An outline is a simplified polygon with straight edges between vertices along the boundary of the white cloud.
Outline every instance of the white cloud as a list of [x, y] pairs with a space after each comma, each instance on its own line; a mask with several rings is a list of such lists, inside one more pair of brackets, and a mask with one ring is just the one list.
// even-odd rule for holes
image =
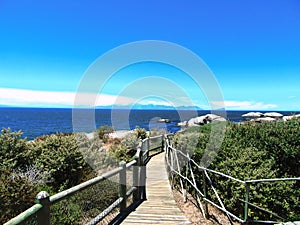
[[275, 104], [266, 104], [262, 102], [246, 101], [225, 101], [223, 102], [212, 102], [216, 105], [220, 107], [224, 107], [224, 105], [227, 110], [251, 110], [249, 109], [255, 110], [253, 109], [260, 110], [264, 110], [279, 107]]
[[[150, 104], [157, 105], [174, 106], [182, 102], [187, 99], [177, 99], [179, 102], [176, 103], [157, 98], [151, 98], [139, 99], [131, 98], [123, 96], [118, 96], [103, 94], [80, 93], [66, 92], [57, 92], [39, 91], [16, 89], [0, 88], [0, 105], [20, 106], [35, 107], [70, 107], [79, 106], [83, 107], [92, 106], [103, 106], [114, 105], [114, 104], [126, 106], [127, 105], [132, 105], [136, 103], [146, 105]], [[261, 110], [275, 108], [279, 106], [272, 104], [266, 104], [262, 102], [244, 101], [225, 101], [223, 102], [212, 102], [218, 107], [224, 107], [228, 110], [248, 110], [252, 109]], [[201, 108], [206, 108], [203, 104]], [[76, 100], [76, 104], [74, 103]]]
[[16, 89], [0, 88], [0, 105], [20, 106], [41, 107], [73, 107], [76, 98], [76, 106], [94, 106], [98, 105], [105, 106], [115, 104], [123, 105], [127, 105], [133, 103], [135, 99], [121, 96], [117, 96], [102, 94], [95, 94], [87, 93], [81, 94], [70, 92], [57, 92], [39, 91]]
[[169, 102], [161, 100], [152, 100], [154, 99], [150, 100], [152, 99], [148, 100], [147, 99], [143, 100], [139, 102], [138, 103], [142, 105], [159, 105], [170, 106], [174, 106]]

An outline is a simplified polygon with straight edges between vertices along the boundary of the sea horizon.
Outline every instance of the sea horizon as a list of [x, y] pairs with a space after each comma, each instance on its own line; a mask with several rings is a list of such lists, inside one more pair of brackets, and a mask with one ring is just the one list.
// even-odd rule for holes
[[[113, 126], [115, 130], [132, 130], [137, 126], [144, 128], [147, 130], [156, 129], [165, 129], [169, 132], [174, 133], [181, 129], [177, 124], [177, 123], [188, 120], [194, 117], [204, 115], [212, 112], [212, 110], [186, 110], [166, 109], [103, 109], [105, 108], [97, 109], [97, 108], [89, 110], [95, 110], [94, 127], [86, 127], [83, 117], [82, 127], [74, 131], [72, 114], [73, 112], [73, 108], [52, 108], [30, 107], [6, 107], [0, 106], [0, 128], [9, 128], [13, 131], [17, 131], [21, 130], [23, 133], [22, 137], [32, 140], [37, 137], [57, 133], [85, 132], [87, 133], [92, 132], [99, 127], [104, 125]], [[285, 115], [298, 114], [300, 111], [253, 110], [226, 110], [226, 120], [233, 122], [241, 122], [246, 120], [241, 116], [248, 112], [279, 112]], [[159, 118], [169, 119], [171, 123], [158, 123]], [[217, 111], [214, 109], [213, 113]]]

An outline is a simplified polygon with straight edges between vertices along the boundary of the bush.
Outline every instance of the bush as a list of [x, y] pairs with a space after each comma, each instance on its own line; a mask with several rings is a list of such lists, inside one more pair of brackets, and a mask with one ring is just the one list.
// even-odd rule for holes
[[94, 135], [94, 138], [90, 139], [89, 140], [85, 133], [77, 133], [75, 135], [78, 145], [80, 151], [83, 155], [84, 159], [96, 172], [105, 169], [109, 168], [108, 167], [116, 165], [116, 160], [110, 155], [108, 150], [104, 147], [103, 142], [99, 139], [98, 135]]
[[109, 151], [112, 156], [118, 161], [122, 161], [123, 160], [127, 162], [131, 161], [133, 155], [132, 155], [129, 153], [133, 151], [132, 150], [128, 148], [128, 147], [121, 143], [119, 144], [110, 146]]
[[147, 137], [147, 131], [143, 128], [138, 127], [140, 126], [136, 126], [134, 130], [134, 134], [135, 134], [137, 138], [142, 139], [148, 138]]
[[128, 148], [129, 150], [133, 149], [131, 150], [136, 150], [140, 142], [140, 140], [138, 136], [134, 133], [130, 133], [128, 134], [121, 140], [121, 144], [122, 144]]
[[114, 132], [114, 131], [113, 127], [105, 125], [106, 126], [101, 126], [97, 129], [97, 133], [100, 139], [105, 143], [106, 143], [109, 137], [109, 134]]
[[91, 170], [87, 163], [85, 162], [84, 158], [79, 149], [74, 135], [52, 134], [54, 135], [46, 136], [42, 139], [38, 139], [31, 143], [31, 146], [34, 150], [38, 156], [35, 162], [38, 168], [42, 171], [48, 172], [52, 181], [51, 185], [56, 191], [68, 188], [73, 186], [77, 184], [81, 181], [81, 177], [86, 173], [89, 173]]
[[[294, 120], [285, 122], [279, 121], [274, 123], [256, 124], [249, 122], [242, 124], [229, 124], [226, 129], [226, 133], [220, 151], [216, 154], [213, 162], [210, 166], [210, 169], [216, 170], [232, 176], [241, 180], [283, 177], [300, 177], [299, 165], [300, 159], [300, 120]], [[300, 209], [299, 202], [300, 192], [299, 190], [300, 184], [293, 181], [288, 182], [262, 183], [250, 186], [250, 202], [284, 217], [290, 220], [298, 218]], [[186, 131], [177, 133], [174, 138], [176, 148], [182, 149], [188, 152], [193, 151], [194, 153], [193, 158], [199, 165], [202, 160], [208, 141], [210, 133], [210, 127], [206, 125], [201, 127], [187, 129]], [[245, 194], [245, 190], [244, 186], [226, 178], [212, 174], [211, 178], [225, 204], [227, 209], [242, 217], [243, 211], [243, 202], [239, 200], [244, 198]], [[269, 215], [258, 211], [250, 207], [249, 216], [255, 219], [276, 219]], [[199, 187], [202, 187], [202, 174], [195, 174]], [[217, 201], [215, 196], [210, 189], [209, 197]], [[190, 146], [195, 146], [194, 151]], [[194, 190], [190, 186], [189, 191]]]
[[[35, 197], [39, 191], [47, 191], [51, 196], [61, 190], [66, 189], [95, 176], [95, 174], [86, 162], [101, 169], [115, 162], [103, 147], [103, 143], [97, 136], [89, 140], [84, 133], [74, 134], [61, 134], [61, 133], [38, 137], [34, 141], [28, 142], [21, 138], [21, 132], [12, 132], [8, 129], [3, 129], [0, 138], [0, 157], [2, 161], [0, 177], [0, 200], [1, 204], [0, 211], [0, 223], [3, 223], [30, 207], [34, 204]], [[82, 201], [82, 195], [92, 197], [90, 193], [80, 193], [74, 196], [51, 206], [51, 223], [56, 224], [81, 224], [83, 210]], [[114, 196], [118, 193], [115, 190], [107, 189], [104, 196], [99, 196], [97, 201], [101, 201], [109, 195]], [[98, 186], [105, 187], [105, 185], [99, 184]]]
[[2, 224], [20, 213], [33, 205], [34, 203], [35, 196], [38, 192], [37, 185], [29, 181], [26, 177], [22, 177], [15, 174], [8, 170], [2, 170], [0, 177], [0, 200], [1, 204], [0, 211], [0, 223]]
[[24, 168], [32, 163], [33, 158], [30, 154], [30, 152], [28, 148], [27, 149], [26, 139], [22, 139], [21, 137], [22, 133], [21, 131], [16, 132], [12, 132], [9, 128], [7, 129], [3, 128], [1, 132], [0, 137], [0, 160], [1, 164], [0, 171], [5, 168], [9, 169]]

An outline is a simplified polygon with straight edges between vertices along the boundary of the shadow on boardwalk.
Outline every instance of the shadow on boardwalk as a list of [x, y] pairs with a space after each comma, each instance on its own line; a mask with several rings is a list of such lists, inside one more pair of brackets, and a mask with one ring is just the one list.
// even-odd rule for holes
[[178, 207], [175, 202], [169, 182], [164, 159], [165, 154], [161, 153], [152, 157], [150, 161], [147, 165], [147, 170], [146, 191], [147, 195], [145, 200], [132, 205], [128, 209], [128, 213], [119, 216], [113, 220], [110, 224], [122, 224], [126, 225], [141, 224], [172, 224], [176, 225], [181, 224], [191, 224], [187, 219], [183, 213]]

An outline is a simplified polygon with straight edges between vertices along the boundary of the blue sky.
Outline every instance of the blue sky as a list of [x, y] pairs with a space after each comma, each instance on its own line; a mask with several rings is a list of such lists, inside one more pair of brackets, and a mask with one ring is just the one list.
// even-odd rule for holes
[[[0, 0], [0, 105], [51, 107], [72, 107], [75, 94], [82, 78], [89, 67], [97, 58], [112, 49], [127, 43], [144, 40], [161, 40], [176, 43], [194, 52], [204, 61], [214, 74], [222, 91], [225, 105], [227, 110], [269, 110], [273, 111], [288, 110], [300, 111], [300, 2], [296, 0], [225, 0], [164, 1], [112, 0], [41, 1], [29, 0]], [[189, 103], [178, 100], [180, 92], [174, 92], [174, 102], [167, 101], [154, 95], [137, 100], [135, 94], [146, 86], [140, 86], [128, 92], [121, 92], [137, 80], [148, 77], [159, 77], [177, 83], [194, 104], [204, 108], [208, 107], [205, 95], [179, 70], [157, 63], [146, 63], [130, 66], [116, 73], [99, 93], [100, 104], [107, 105], [116, 103], [116, 97], [122, 93], [123, 105], [133, 100], [145, 104], [185, 105]], [[146, 88], [166, 88], [151, 81]]]

